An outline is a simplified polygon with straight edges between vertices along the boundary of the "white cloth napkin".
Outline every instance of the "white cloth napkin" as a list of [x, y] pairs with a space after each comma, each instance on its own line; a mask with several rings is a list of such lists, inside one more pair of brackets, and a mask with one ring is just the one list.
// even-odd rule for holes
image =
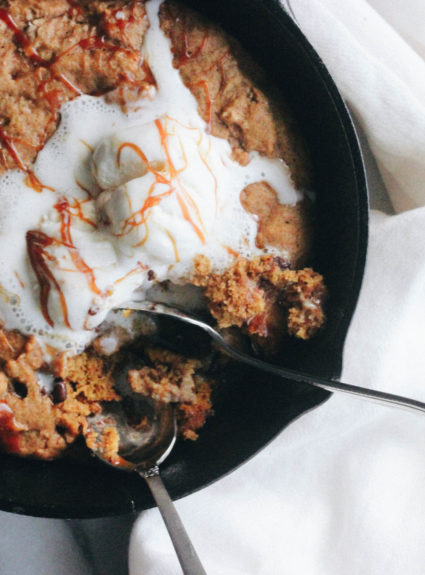
[[[423, 543], [425, 524], [425, 416], [379, 406], [336, 394], [326, 404], [293, 423], [274, 442], [236, 472], [201, 491], [176, 503], [208, 574], [221, 575], [359, 575], [423, 575], [425, 567], [425, 547]], [[411, 396], [425, 401], [425, 360], [423, 330], [425, 319], [425, 129], [425, 2], [418, 0], [293, 0], [286, 2], [297, 22], [320, 54], [365, 133], [397, 215], [372, 212], [370, 244], [365, 278], [358, 307], [345, 345], [343, 381]], [[173, 550], [156, 509], [143, 513], [134, 528], [130, 546], [130, 575], [171, 575], [181, 573]]]

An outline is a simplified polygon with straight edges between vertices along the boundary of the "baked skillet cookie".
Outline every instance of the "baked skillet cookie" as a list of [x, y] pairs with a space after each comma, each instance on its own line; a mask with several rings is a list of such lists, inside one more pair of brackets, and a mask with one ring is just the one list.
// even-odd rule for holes
[[[238, 43], [213, 24], [174, 1], [11, 0], [0, 2], [0, 192], [2, 200], [0, 246], [0, 370], [0, 444], [4, 452], [50, 460], [59, 457], [81, 436], [90, 444], [94, 439], [87, 429], [86, 417], [101, 410], [101, 402], [124, 401], [130, 408], [134, 393], [177, 404], [180, 435], [193, 440], [212, 411], [212, 394], [219, 378], [219, 361], [212, 352], [193, 358], [155, 344], [155, 324], [134, 314], [112, 311], [133, 297], [165, 298], [195, 310], [206, 310], [234, 344], [254, 347], [268, 357], [290, 337], [308, 340], [323, 326], [326, 289], [321, 275], [308, 266], [314, 245], [314, 191], [308, 155], [287, 107], [268, 90], [262, 73]], [[103, 438], [106, 451], [117, 448], [113, 432]], [[116, 376], [126, 370], [118, 385]]]

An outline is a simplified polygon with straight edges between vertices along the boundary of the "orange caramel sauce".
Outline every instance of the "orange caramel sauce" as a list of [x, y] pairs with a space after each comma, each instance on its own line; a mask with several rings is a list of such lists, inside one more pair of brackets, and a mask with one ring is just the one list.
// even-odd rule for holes
[[14, 34], [16, 42], [23, 50], [27, 57], [28, 57], [35, 62], [41, 64], [45, 63], [45, 61], [38, 53], [32, 45], [29, 39], [23, 31], [18, 27], [13, 18], [6, 10], [0, 8], [0, 18]]
[[185, 30], [183, 38], [184, 46], [184, 51], [180, 55], [176, 63], [176, 67], [179, 67], [185, 64], [192, 59], [197, 58], [205, 47], [208, 39], [208, 31], [206, 31], [199, 45], [195, 50], [191, 49], [189, 42], [189, 36]]
[[60, 230], [61, 240], [57, 240], [40, 231], [32, 230], [26, 233], [27, 249], [31, 265], [37, 278], [40, 288], [40, 305], [43, 317], [52, 328], [54, 324], [48, 309], [48, 302], [51, 289], [54, 288], [58, 293], [65, 325], [70, 328], [67, 304], [60, 284], [56, 279], [50, 267], [58, 264], [56, 258], [49, 252], [48, 248], [53, 245], [61, 245], [67, 248], [76, 269], [85, 275], [91, 291], [97, 295], [103, 294], [97, 285], [93, 269], [89, 267], [80, 254], [73, 241], [71, 231], [71, 223], [72, 217], [76, 217], [85, 222], [96, 227], [96, 224], [84, 216], [82, 209], [83, 204], [90, 200], [79, 201], [75, 199], [72, 206], [67, 199], [63, 198], [54, 205], [60, 217]]
[[[187, 160], [183, 149], [184, 163], [182, 168], [176, 169], [172, 160], [168, 146], [167, 138], [169, 135], [165, 130], [161, 120], [157, 119], [155, 122], [160, 138], [161, 146], [166, 156], [169, 175], [158, 170], [155, 165], [149, 161], [145, 153], [135, 144], [131, 142], [124, 142], [118, 148], [116, 160], [118, 167], [121, 165], [121, 160], [122, 152], [125, 148], [129, 148], [137, 154], [148, 172], [150, 172], [155, 178], [155, 182], [151, 187], [148, 193], [148, 196], [140, 209], [132, 213], [123, 223], [122, 232], [115, 234], [117, 238], [128, 234], [136, 227], [143, 225], [147, 226], [147, 221], [151, 209], [158, 204], [166, 197], [175, 193], [184, 219], [189, 222], [201, 242], [205, 245], [204, 227], [198, 206], [191, 196], [179, 181], [179, 176], [187, 167]], [[156, 184], [163, 184], [168, 186], [167, 190], [159, 194], [153, 195]], [[145, 244], [148, 237], [148, 232], [147, 229], [144, 237], [135, 247]], [[179, 261], [174, 238], [174, 251], [176, 255], [176, 261]]]
[[128, 272], [123, 276], [114, 282], [114, 285], [117, 285], [129, 277], [145, 271], [148, 269], [148, 266], [144, 265], [140, 262], [137, 262], [137, 267], [133, 269]]
[[239, 253], [235, 250], [233, 249], [229, 246], [226, 245], [222, 247], [226, 250], [229, 255], [231, 255], [236, 258], [239, 257]]
[[40, 181], [35, 175], [32, 171], [27, 171], [27, 174], [24, 180], [24, 182], [26, 186], [31, 188], [38, 193], [42, 193], [43, 189], [47, 189], [51, 191], [55, 191], [54, 188], [53, 188], [42, 183]]
[[40, 285], [40, 304], [43, 317], [52, 328], [54, 323], [49, 313], [48, 306], [48, 301], [51, 289], [54, 287], [58, 293], [65, 324], [69, 328], [71, 327], [69, 321], [67, 304], [61, 287], [51, 271], [47, 262], [55, 262], [56, 260], [46, 249], [56, 241], [40, 231], [33, 230], [27, 232], [26, 236], [27, 246], [27, 250], [31, 264]]
[[7, 452], [12, 453], [19, 451], [20, 442], [18, 433], [19, 429], [16, 424], [13, 411], [6, 402], [0, 402], [0, 444]]
[[61, 219], [61, 226], [60, 231], [63, 244], [68, 248], [75, 267], [86, 276], [90, 288], [92, 292], [98, 295], [101, 295], [101, 290], [97, 287], [93, 269], [89, 267], [80, 255], [72, 240], [71, 229], [71, 216], [75, 215], [84, 221], [86, 221], [94, 225], [94, 223], [82, 216], [81, 207], [81, 202], [77, 202], [77, 213], [72, 214], [72, 209], [67, 199], [64, 198], [54, 205], [59, 214]]
[[[205, 236], [199, 227], [203, 227], [202, 221], [198, 207], [188, 192], [183, 187], [178, 185], [178, 175], [185, 170], [187, 166], [187, 158], [185, 157], [186, 165], [177, 171], [171, 159], [171, 158], [167, 143], [167, 135], [159, 119], [154, 121], [160, 136], [161, 145], [165, 152], [168, 163], [170, 174], [171, 185], [177, 185], [177, 199], [181, 209], [184, 219], [189, 222], [200, 239], [201, 243], [205, 244]], [[200, 225], [196, 224], [190, 214], [187, 204], [195, 211], [198, 221]]]
[[[13, 33], [14, 41], [33, 65], [33, 73], [38, 82], [37, 90], [49, 107], [50, 111], [50, 117], [45, 128], [44, 133], [37, 145], [28, 145], [39, 151], [50, 134], [52, 125], [57, 123], [61, 104], [79, 95], [83, 94], [83, 90], [73, 81], [57, 69], [57, 63], [66, 55], [73, 50], [78, 49], [85, 51], [98, 50], [98, 68], [101, 69], [105, 64], [102, 58], [103, 52], [123, 52], [127, 57], [135, 60], [145, 73], [145, 82], [156, 85], [152, 72], [139, 51], [121, 46], [111, 41], [107, 41], [103, 35], [92, 35], [77, 42], [59, 54], [52, 60], [47, 60], [40, 55], [25, 32], [21, 30], [7, 9], [0, 8], [0, 19]], [[12, 157], [18, 168], [30, 174], [30, 170], [23, 162], [15, 146], [16, 139], [9, 134], [3, 124], [0, 128], [0, 140], [4, 145], [4, 151], [0, 151], [0, 162], [6, 163], [4, 152], [6, 152]], [[135, 20], [134, 11], [136, 5], [132, 5], [128, 18], [123, 20], [114, 18], [115, 24], [124, 35], [129, 24]], [[74, 16], [83, 13], [83, 7], [72, 0], [68, 0], [70, 16]], [[41, 192], [44, 186], [37, 184], [33, 177], [26, 178], [26, 184], [37, 192]], [[129, 84], [135, 84], [131, 79], [123, 76], [119, 79]], [[59, 81], [63, 89], [58, 88], [54, 81]], [[107, 90], [104, 90], [92, 95], [101, 95]], [[108, 21], [104, 30], [108, 33]], [[116, 10], [114, 16], [120, 11]]]
[[170, 230], [166, 230], [166, 233], [170, 240], [172, 244], [174, 253], [175, 259], [177, 263], [180, 262], [180, 259], [177, 247], [176, 241], [172, 234], [168, 231]]
[[23, 290], [25, 288], [25, 284], [19, 274], [15, 269], [14, 272], [16, 279], [17, 277], [18, 282]]

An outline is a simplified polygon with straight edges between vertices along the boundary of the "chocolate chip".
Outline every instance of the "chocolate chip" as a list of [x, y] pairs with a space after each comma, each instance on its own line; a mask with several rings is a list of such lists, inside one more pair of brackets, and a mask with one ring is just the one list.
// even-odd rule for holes
[[107, 214], [102, 210], [101, 210], [98, 216], [100, 221], [100, 223], [106, 227], [110, 226], [112, 224], [111, 220]]
[[50, 395], [51, 398], [54, 404], [61, 403], [66, 400], [67, 396], [67, 389], [65, 381], [57, 377], [54, 381], [54, 386]]
[[16, 395], [23, 399], [27, 396], [28, 392], [27, 386], [23, 383], [13, 378], [12, 382], [13, 390]]
[[273, 289], [273, 285], [271, 283], [267, 278], [261, 277], [260, 277], [258, 281], [258, 287], [264, 291], [269, 291], [267, 290]]
[[93, 316], [97, 314], [99, 312], [100, 308], [97, 306], [91, 306], [88, 311], [88, 315]]
[[275, 259], [276, 264], [278, 265], [281, 270], [291, 269], [292, 266], [291, 266], [290, 262], [289, 262], [282, 257], [280, 256], [276, 256]]
[[156, 277], [156, 276], [155, 272], [151, 269], [149, 269], [147, 274], [147, 278], [149, 281], [153, 281]]
[[64, 426], [58, 425], [56, 425], [56, 432], [61, 435], [64, 436], [66, 434], [67, 430]]

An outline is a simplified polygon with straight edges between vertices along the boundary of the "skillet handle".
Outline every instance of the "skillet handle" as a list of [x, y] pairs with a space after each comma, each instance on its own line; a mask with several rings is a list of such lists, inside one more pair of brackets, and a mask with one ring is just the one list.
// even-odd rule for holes
[[171, 539], [183, 571], [184, 575], [207, 575], [192, 544], [180, 518], [174, 505], [165, 487], [159, 474], [159, 468], [156, 466], [146, 471], [136, 470], [145, 480], [156, 502], [165, 524]]

